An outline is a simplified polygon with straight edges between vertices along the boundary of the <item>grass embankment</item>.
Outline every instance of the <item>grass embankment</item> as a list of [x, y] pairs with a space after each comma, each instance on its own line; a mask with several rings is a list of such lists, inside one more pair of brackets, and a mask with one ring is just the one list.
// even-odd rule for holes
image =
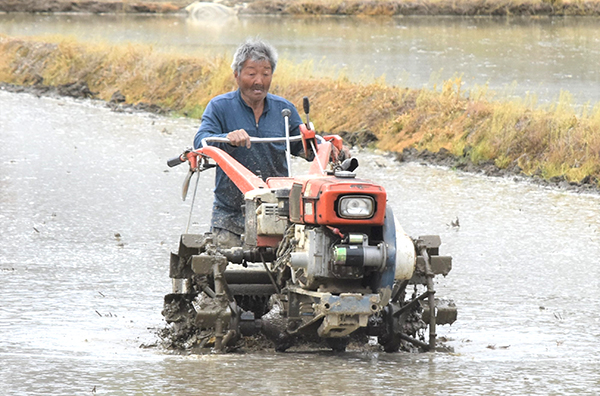
[[[371, 132], [378, 137], [377, 148], [401, 153], [406, 147], [436, 152], [444, 148], [462, 160], [477, 164], [493, 162], [500, 168], [521, 168], [526, 175], [538, 175], [546, 179], [557, 178], [597, 185], [600, 175], [600, 105], [577, 111], [571, 105], [567, 93], [555, 104], [540, 107], [526, 101], [493, 101], [485, 90], [462, 92], [460, 79], [445, 81], [440, 90], [415, 89], [392, 87], [381, 81], [366, 84], [354, 83], [343, 77], [316, 76], [311, 63], [296, 65], [283, 61], [278, 66], [271, 92], [291, 99], [300, 109], [302, 96], [309, 96], [313, 109], [311, 119], [319, 129], [328, 133], [357, 132]], [[142, 102], [163, 107], [191, 117], [199, 117], [212, 96], [235, 89], [229, 59], [222, 57], [206, 59], [160, 54], [147, 47], [92, 45], [60, 40], [50, 42], [0, 37], [0, 81], [24, 86], [36, 84], [55, 86], [77, 82], [86, 83], [98, 98], [108, 101], [119, 90], [130, 104]]]

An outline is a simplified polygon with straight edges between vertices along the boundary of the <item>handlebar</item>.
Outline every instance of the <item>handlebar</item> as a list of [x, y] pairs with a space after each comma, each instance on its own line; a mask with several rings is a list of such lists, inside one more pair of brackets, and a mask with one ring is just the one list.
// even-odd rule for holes
[[[282, 143], [286, 142], [286, 137], [267, 138], [251, 137], [250, 140], [251, 143]], [[209, 137], [201, 140], [202, 147], [206, 147], [208, 142], [217, 143], [230, 143], [229, 139], [225, 137]], [[299, 135], [290, 137], [291, 142], [299, 141], [303, 138]]]
[[172, 158], [167, 161], [167, 165], [170, 167], [174, 167], [179, 165], [185, 162], [186, 160], [185, 156], [184, 155], [180, 155], [180, 156]]
[[[251, 137], [250, 140], [251, 143], [282, 143], [286, 142], [286, 138], [284, 137], [267, 138]], [[201, 140], [202, 147], [206, 147], [208, 142], [217, 143], [230, 143], [229, 139], [225, 137], [209, 137]], [[303, 140], [301, 135], [299, 135], [289, 137], [290, 142], [294, 142]], [[319, 135], [315, 135], [316, 139], [321, 143], [325, 141], [323, 137]]]
[[[250, 140], [251, 143], [282, 143], [286, 142], [286, 137], [281, 137], [267, 138], [251, 137]], [[174, 167], [179, 165], [187, 161], [186, 154], [193, 150], [190, 149], [179, 156], [169, 159], [166, 164], [170, 167]], [[208, 146], [207, 142], [208, 143], [228, 143], [231, 141], [225, 137], [208, 137], [201, 140], [202, 147]], [[290, 142], [294, 142], [303, 140], [301, 135], [289, 137]], [[315, 135], [315, 138], [321, 143], [326, 141], [323, 137], [319, 135]]]

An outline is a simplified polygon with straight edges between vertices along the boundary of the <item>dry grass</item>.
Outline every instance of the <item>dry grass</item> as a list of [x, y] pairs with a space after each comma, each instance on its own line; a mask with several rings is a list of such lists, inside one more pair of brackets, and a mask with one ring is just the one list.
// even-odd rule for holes
[[323, 15], [463, 15], [600, 15], [600, 0], [455, 0], [451, 1], [445, 0], [286, 0], [255, 0], [248, 5], [247, 12], [264, 13], [277, 13]]
[[[241, 12], [259, 14], [360, 15], [364, 16], [379, 15], [558, 15], [579, 15], [596, 16], [600, 15], [600, 0], [253, 0], [245, 2], [245, 6]], [[9, 12], [80, 12], [103, 13], [171, 13], [180, 11], [192, 0], [31, 0], [0, 0], [0, 11]], [[221, 0], [225, 4], [231, 6], [242, 2], [237, 0]]]
[[[292, 99], [300, 109], [302, 96], [309, 96], [313, 109], [311, 119], [319, 129], [330, 133], [372, 131], [379, 139], [378, 148], [398, 152], [410, 146], [435, 152], [442, 148], [477, 163], [492, 160], [501, 168], [518, 165], [528, 174], [538, 174], [546, 178], [561, 176], [573, 181], [600, 180], [600, 104], [575, 111], [569, 93], [563, 93], [556, 104], [536, 107], [535, 100], [530, 98], [508, 101], [492, 100], [493, 95], [483, 87], [466, 92], [461, 91], [462, 81], [458, 78], [448, 80], [435, 90], [401, 88], [388, 86], [381, 80], [368, 84], [354, 83], [342, 75], [318, 75], [310, 62], [297, 65], [283, 60], [279, 64], [271, 92]], [[209, 58], [195, 58], [155, 53], [150, 47], [93, 45], [58, 39], [41, 41], [0, 37], [0, 81], [14, 84], [29, 85], [43, 77], [43, 84], [52, 86], [80, 81], [85, 82], [100, 99], [108, 100], [117, 89], [125, 95], [129, 103], [145, 102], [169, 108], [178, 113], [198, 118], [212, 96], [235, 89], [235, 85], [229, 65], [231, 60], [223, 57]]]

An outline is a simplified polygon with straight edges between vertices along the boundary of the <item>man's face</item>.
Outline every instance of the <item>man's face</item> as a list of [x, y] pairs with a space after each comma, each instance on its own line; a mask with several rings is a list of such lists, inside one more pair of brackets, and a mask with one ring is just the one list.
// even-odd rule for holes
[[242, 97], [247, 104], [251, 106], [256, 104], [264, 100], [269, 90], [272, 78], [272, 69], [270, 64], [267, 60], [255, 61], [250, 59], [245, 61], [240, 72], [233, 72], [241, 92]]

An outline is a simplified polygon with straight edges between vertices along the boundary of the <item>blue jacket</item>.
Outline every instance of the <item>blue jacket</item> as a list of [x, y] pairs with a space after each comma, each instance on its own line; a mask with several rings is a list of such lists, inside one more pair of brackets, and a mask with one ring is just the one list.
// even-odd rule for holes
[[[299, 125], [302, 121], [294, 105], [285, 99], [275, 95], [267, 94], [263, 112], [257, 125], [253, 110], [243, 101], [239, 90], [214, 97], [209, 103], [203, 115], [200, 127], [194, 139], [194, 148], [200, 148], [202, 138], [211, 137], [224, 137], [233, 130], [243, 129], [252, 137], [285, 137], [285, 126], [281, 111], [286, 108], [291, 110], [290, 123], [290, 136], [299, 135]], [[250, 149], [243, 147], [235, 147], [228, 144], [214, 144], [222, 149], [251, 171], [263, 178], [279, 176], [287, 176], [287, 166], [285, 158], [285, 143], [254, 143]], [[221, 169], [217, 167], [215, 179], [214, 199], [211, 226], [226, 229], [237, 234], [242, 234], [244, 230], [244, 220], [242, 208], [244, 201], [243, 196], [237, 187]], [[299, 155], [302, 151], [302, 146], [300, 142], [296, 142], [292, 147], [292, 155]]]

